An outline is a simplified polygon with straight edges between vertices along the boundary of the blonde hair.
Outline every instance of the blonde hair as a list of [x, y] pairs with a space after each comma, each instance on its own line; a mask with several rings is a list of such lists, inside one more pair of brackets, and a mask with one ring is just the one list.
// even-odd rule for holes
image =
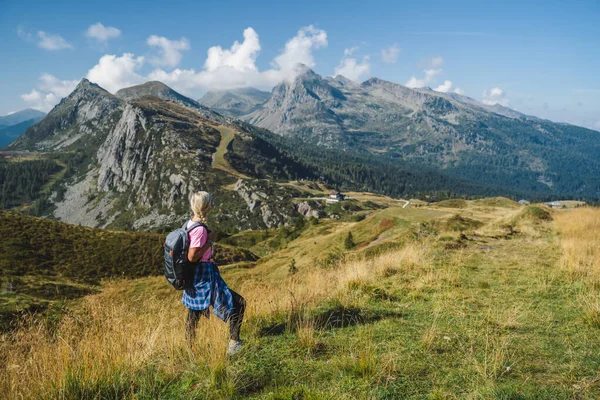
[[212, 196], [209, 192], [201, 191], [194, 193], [190, 196], [190, 208], [193, 213], [194, 217], [198, 218], [204, 224], [206, 224], [206, 216], [208, 212], [212, 206]]

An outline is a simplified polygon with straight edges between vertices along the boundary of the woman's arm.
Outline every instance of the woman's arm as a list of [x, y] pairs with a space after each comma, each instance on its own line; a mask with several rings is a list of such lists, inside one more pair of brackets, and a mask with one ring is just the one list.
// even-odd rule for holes
[[188, 261], [192, 263], [194, 263], [200, 260], [206, 251], [210, 248], [212, 244], [210, 240], [206, 240], [208, 241], [201, 247], [194, 247], [189, 248], [188, 253]]

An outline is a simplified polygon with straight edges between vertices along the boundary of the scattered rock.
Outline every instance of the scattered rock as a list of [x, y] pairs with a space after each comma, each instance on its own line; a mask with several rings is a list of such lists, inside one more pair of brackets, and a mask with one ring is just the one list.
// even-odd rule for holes
[[308, 201], [300, 202], [297, 206], [297, 211], [304, 216], [308, 218], [312, 217], [319, 218], [319, 211], [311, 208], [310, 203], [309, 205]]

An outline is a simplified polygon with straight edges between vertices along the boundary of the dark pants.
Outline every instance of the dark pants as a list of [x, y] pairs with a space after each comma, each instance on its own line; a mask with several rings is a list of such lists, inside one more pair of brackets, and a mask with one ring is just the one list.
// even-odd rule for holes
[[[233, 310], [229, 320], [230, 328], [230, 340], [240, 341], [240, 332], [246, 305], [245, 299], [235, 291], [230, 290], [233, 298]], [[208, 317], [210, 311], [209, 309], [201, 310], [196, 310], [188, 309], [188, 314], [186, 324], [186, 338], [191, 344], [195, 339], [196, 332], [200, 316]]]

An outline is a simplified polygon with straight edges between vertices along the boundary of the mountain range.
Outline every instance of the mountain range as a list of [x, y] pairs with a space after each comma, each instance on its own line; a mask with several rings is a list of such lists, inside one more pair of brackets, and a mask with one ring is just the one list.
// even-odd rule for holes
[[253, 88], [242, 88], [238, 89], [217, 91], [209, 91], [198, 101], [202, 104], [222, 114], [234, 117], [248, 114], [254, 111], [270, 98], [270, 93]]
[[356, 83], [342, 76], [324, 78], [306, 67], [294, 80], [283, 82], [275, 87], [266, 101], [262, 101], [264, 93], [254, 97], [252, 109], [245, 107], [236, 108], [232, 105], [252, 103], [244, 93], [243, 100], [235, 90], [219, 96], [209, 93], [198, 101], [224, 113], [284, 136], [299, 138], [316, 146], [349, 150], [436, 169], [448, 175], [484, 184], [503, 186], [525, 191], [595, 197], [600, 194], [600, 132], [571, 125], [556, 123], [523, 114], [498, 104], [485, 105], [469, 97], [453, 93], [440, 93], [427, 88], [413, 89], [374, 77], [362, 83]]
[[435, 199], [448, 197], [504, 195], [544, 200], [558, 196], [597, 199], [600, 193], [599, 132], [531, 117], [500, 106], [485, 106], [465, 96], [435, 92], [429, 89], [412, 89], [374, 78], [360, 84], [341, 77], [323, 78], [307, 68], [296, 79], [276, 86], [270, 94], [253, 89], [210, 93], [197, 102], [156, 81], [123, 89], [114, 94], [85, 79], [43, 118], [7, 147], [11, 150], [41, 151], [64, 168], [35, 206], [38, 214], [77, 224], [118, 229], [153, 230], [175, 226], [188, 215], [187, 195], [196, 190], [209, 190], [218, 199], [210, 222], [224, 232], [285, 226], [300, 217], [293, 199], [308, 195], [282, 183], [301, 178], [326, 182], [333, 188]]
[[388, 193], [398, 196], [405, 194], [440, 196], [444, 197], [457, 194], [503, 194], [500, 188], [486, 188], [426, 169], [413, 170], [397, 165], [396, 161], [366, 159], [360, 154], [310, 146], [297, 138], [281, 136], [234, 118], [224, 116], [158, 82], [151, 82], [120, 90], [114, 95], [84, 78], [71, 94], [59, 102], [43, 120], [31, 127], [9, 146], [9, 150], [41, 151], [66, 168], [54, 180], [50, 192], [37, 200], [34, 209], [37, 215], [48, 216], [70, 223], [118, 229], [163, 229], [174, 226], [188, 215], [187, 197], [192, 191], [205, 190], [212, 192], [217, 200], [211, 223], [223, 232], [235, 232], [246, 229], [262, 229], [294, 224], [294, 218], [302, 218], [293, 199], [307, 195], [281, 182], [302, 178], [320, 180], [338, 188]]
[[0, 147], [4, 147], [19, 137], [25, 130], [39, 121], [46, 115], [45, 113], [34, 109], [26, 109], [0, 117]]
[[[114, 95], [84, 78], [69, 96], [63, 99], [42, 121], [30, 128], [18, 139], [9, 146], [9, 150], [31, 150], [66, 155], [64, 161], [69, 168], [56, 184], [56, 189], [48, 200], [51, 206], [47, 215], [68, 222], [91, 226], [130, 229], [150, 229], [178, 223], [188, 214], [187, 196], [191, 191], [210, 190], [219, 199], [216, 223], [224, 230], [256, 229], [284, 225], [295, 212], [290, 193], [264, 183], [249, 181], [235, 185], [238, 180], [251, 177], [272, 178], [280, 177], [285, 166], [295, 170], [302, 169], [259, 138], [249, 140], [248, 131], [241, 125], [176, 92], [159, 82], [152, 82], [121, 90]], [[251, 171], [244, 170], [248, 157], [238, 151], [252, 153]], [[271, 196], [277, 196], [278, 201], [265, 201]], [[233, 190], [224, 190], [224, 186], [233, 186]], [[259, 175], [254, 174], [255, 167], [260, 171]]]

